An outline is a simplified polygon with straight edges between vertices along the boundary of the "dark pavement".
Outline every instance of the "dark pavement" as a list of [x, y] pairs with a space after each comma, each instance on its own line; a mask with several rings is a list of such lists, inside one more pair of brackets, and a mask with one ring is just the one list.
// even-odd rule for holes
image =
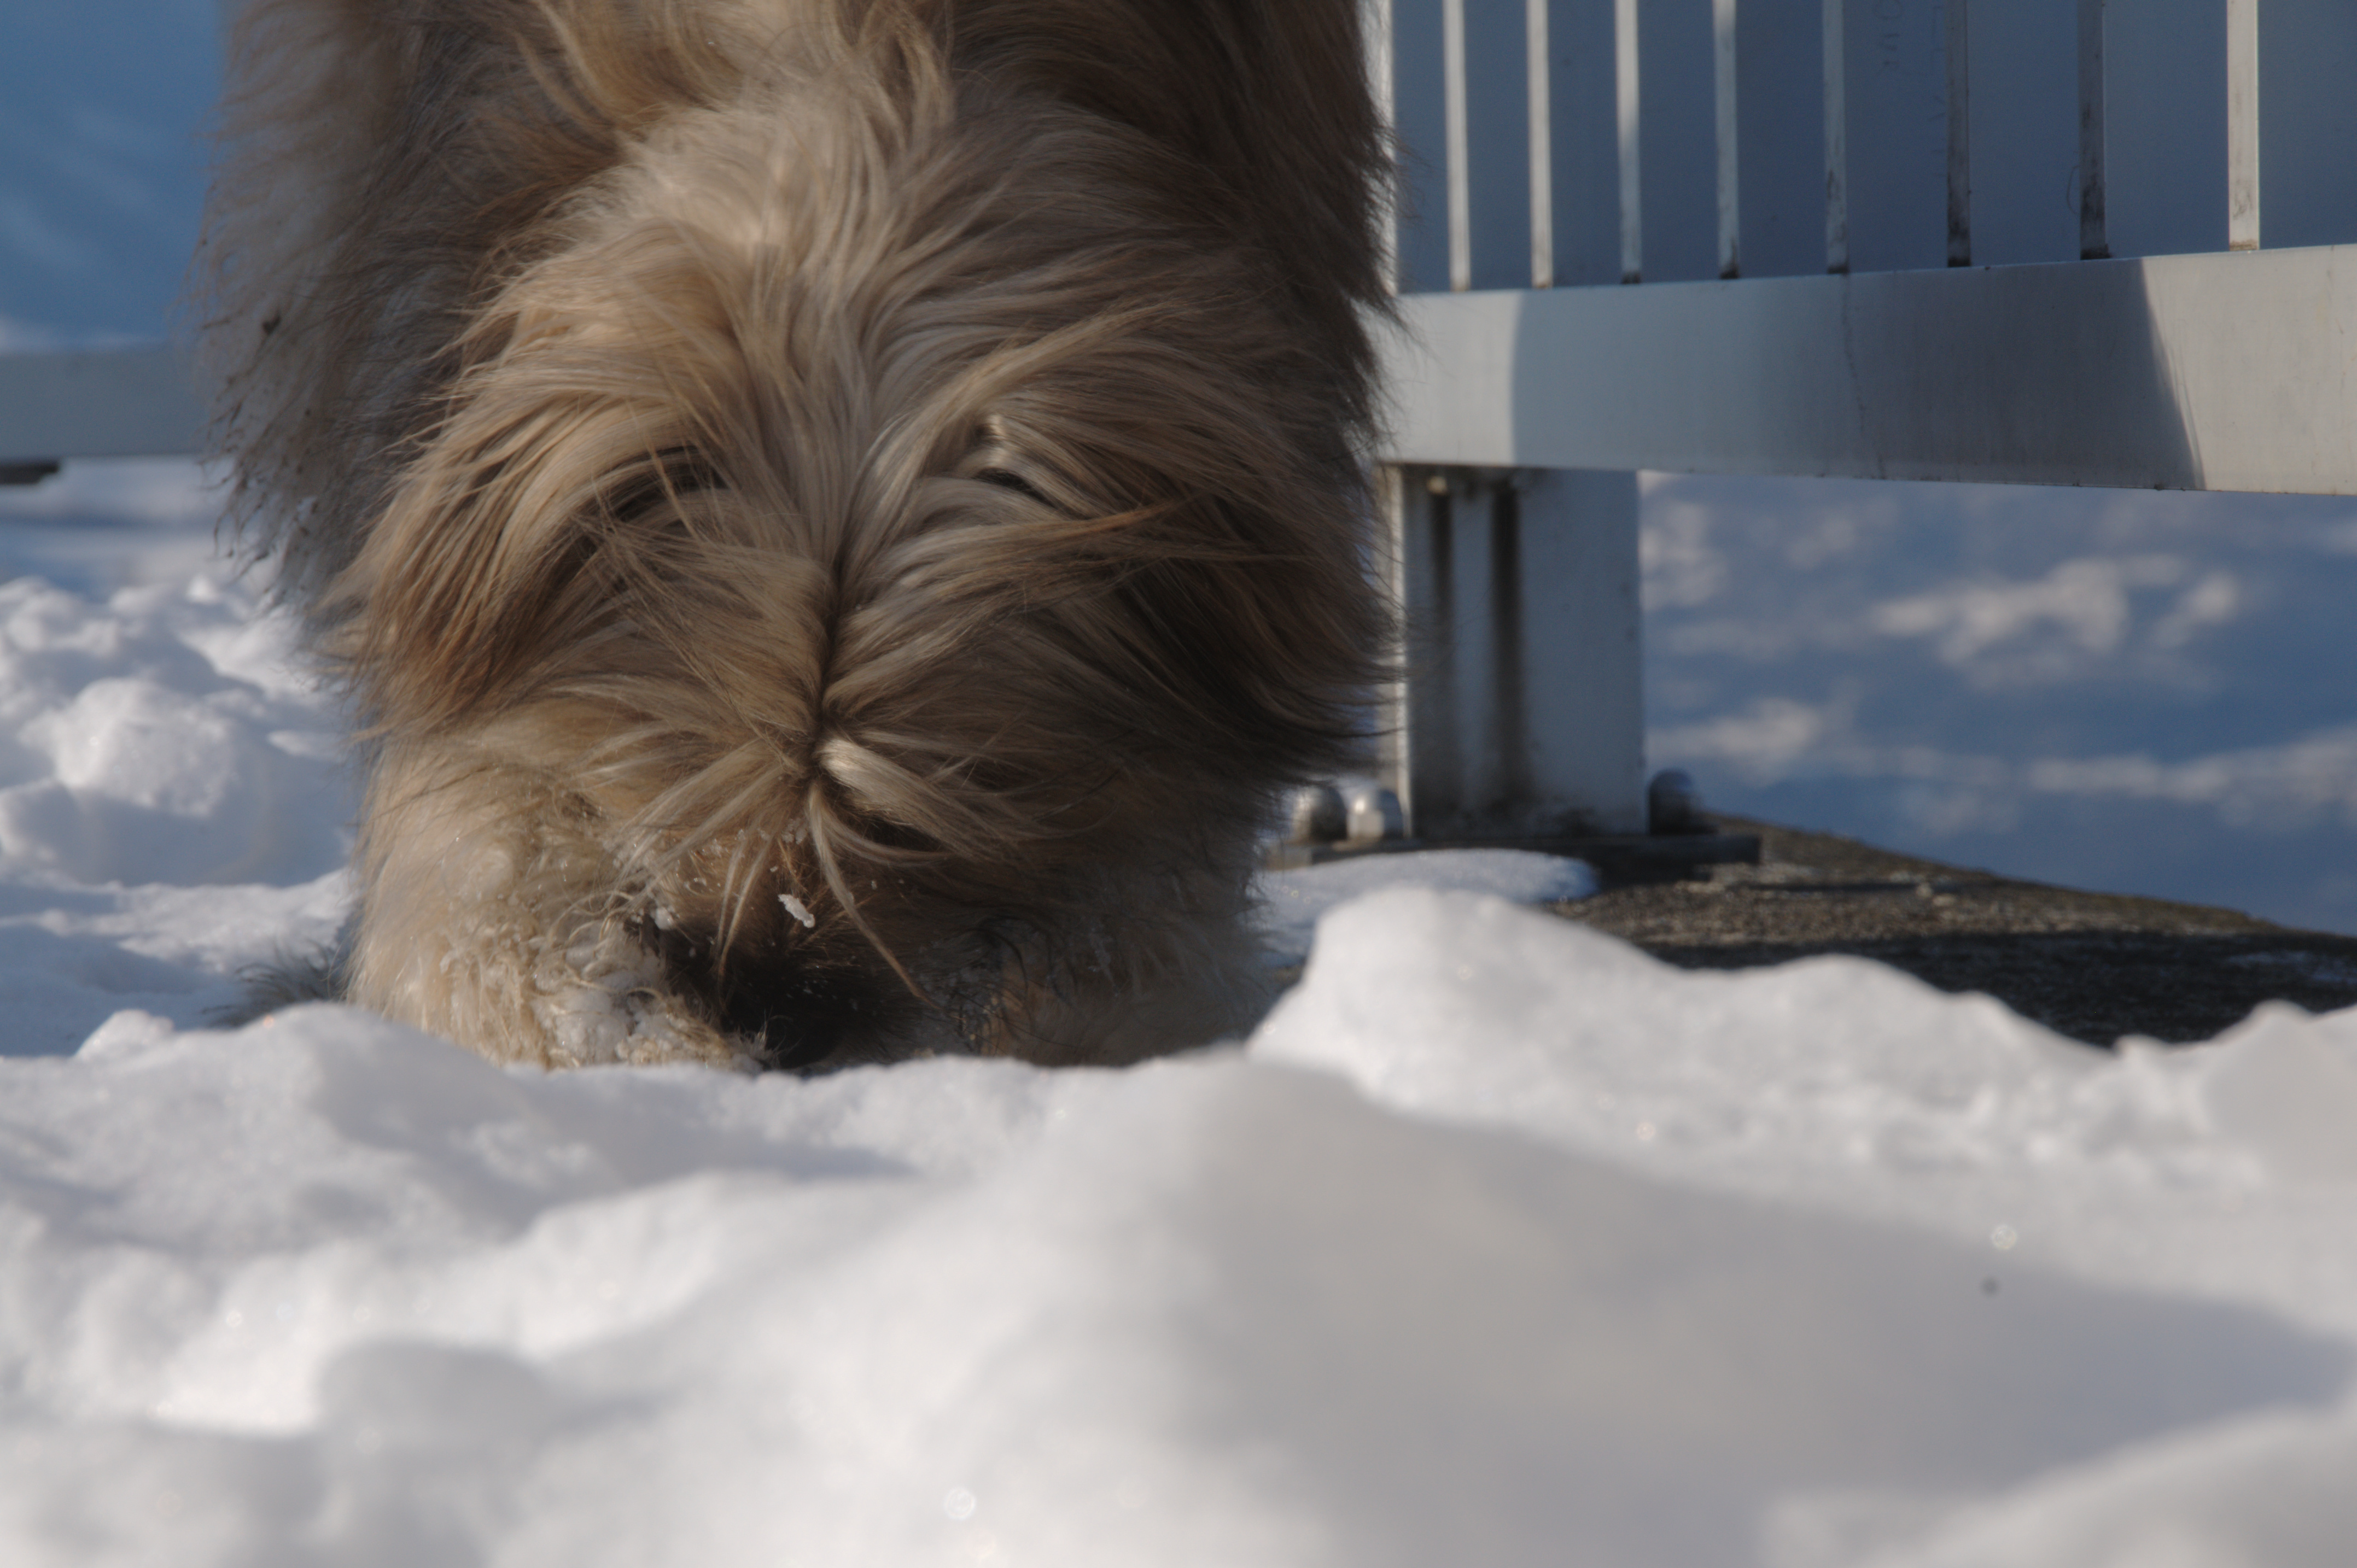
[[1717, 815], [1721, 831], [1761, 835], [1761, 865], [1718, 866], [1691, 879], [1612, 888], [1589, 899], [1555, 907], [1560, 915], [1621, 937], [1670, 962], [1687, 968], [1742, 969], [1828, 952], [1865, 955], [1905, 971], [1947, 992], [1984, 992], [2052, 1030], [2105, 1047], [2126, 1034], [2179, 1043], [2209, 1039], [2240, 1021], [2263, 1000], [2284, 1000], [2318, 1013], [2357, 1004], [2357, 939], [2285, 928], [2228, 910], [2051, 886], [1892, 854], [1839, 837]]

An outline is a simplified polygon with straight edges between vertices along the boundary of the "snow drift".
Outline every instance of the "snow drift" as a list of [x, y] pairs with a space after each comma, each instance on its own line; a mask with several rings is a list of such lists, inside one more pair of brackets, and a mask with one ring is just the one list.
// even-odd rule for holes
[[145, 544], [154, 575], [102, 582], [17, 535], [17, 562], [49, 573], [0, 589], [0, 1559], [14, 1564], [1344, 1564], [1854, 1565], [2340, 1563], [2356, 1531], [2357, 1017], [2268, 1009], [2212, 1046], [2088, 1052], [2003, 1010], [1851, 959], [1737, 973], [1685, 973], [1524, 905], [1585, 892], [1581, 868], [1529, 855], [1408, 857], [1271, 878], [1266, 922], [1279, 961], [1313, 946], [1302, 980], [1251, 1040], [1115, 1073], [942, 1058], [804, 1081], [674, 1069], [514, 1074], [349, 1009], [300, 1007], [231, 1032], [206, 1026], [242, 967], [331, 934], [346, 903], [334, 719], [246, 588]]

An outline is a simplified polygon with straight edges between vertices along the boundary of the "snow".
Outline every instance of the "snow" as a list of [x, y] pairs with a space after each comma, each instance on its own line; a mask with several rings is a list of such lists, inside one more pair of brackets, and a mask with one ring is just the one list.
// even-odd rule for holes
[[350, 802], [336, 709], [303, 671], [289, 621], [253, 614], [261, 590], [214, 559], [208, 490], [185, 462], [81, 465], [34, 490], [0, 492], [0, 998], [8, 1011], [0, 1056], [70, 1053], [114, 1011], [135, 1006], [189, 1026], [239, 1000], [237, 972], [327, 943], [344, 917]]
[[204, 492], [167, 466], [84, 468], [5, 502], [0, 596], [0, 1552], [9, 1564], [1192, 1564], [2007, 1565], [2337, 1563], [2357, 1525], [2357, 1018], [2270, 1007], [2210, 1046], [2091, 1053], [2003, 1010], [1848, 958], [1740, 972], [1685, 972], [1528, 907], [1585, 894], [1578, 865], [1511, 852], [1372, 857], [1267, 877], [1262, 929], [1303, 977], [1252, 1038], [1114, 1073], [940, 1058], [804, 1081], [677, 1069], [513, 1073], [351, 1009], [303, 1006], [231, 1030], [208, 1026], [243, 966], [328, 940], [350, 902], [336, 713], [306, 676], [289, 628], [205, 553]]
[[1339, 905], [1386, 887], [1405, 886], [1486, 894], [1516, 904], [1534, 905], [1583, 898], [1596, 892], [1598, 882], [1593, 871], [1582, 862], [1526, 851], [1463, 849], [1371, 855], [1263, 875], [1257, 928], [1273, 958], [1285, 962], [1300, 962], [1308, 956], [1318, 919]]

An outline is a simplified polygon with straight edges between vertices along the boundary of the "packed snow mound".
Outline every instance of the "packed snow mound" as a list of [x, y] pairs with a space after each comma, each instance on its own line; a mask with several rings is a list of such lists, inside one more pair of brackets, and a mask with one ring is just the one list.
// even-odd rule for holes
[[356, 1011], [301, 1007], [231, 1032], [204, 1026], [245, 967], [327, 941], [346, 912], [349, 799], [332, 705], [306, 677], [292, 633], [135, 493], [108, 554], [75, 524], [1, 532], [0, 733], [0, 1563], [15, 1564], [1625, 1564], [1648, 1568], [2335, 1563], [2357, 1532], [2357, 1017], [2269, 1009], [2209, 1047], [2087, 1052], [1980, 998], [1946, 996], [1862, 960], [1693, 974], [1527, 907], [1585, 894], [1585, 867], [1536, 855], [1386, 856], [1265, 878], [1263, 931], [1303, 978], [1250, 1040], [1114, 1073], [940, 1058], [804, 1081], [679, 1069], [513, 1073]]
[[1257, 929], [1275, 961], [1296, 964], [1307, 958], [1319, 917], [1345, 902], [1379, 890], [1405, 886], [1486, 894], [1517, 904], [1536, 906], [1592, 897], [1599, 886], [1592, 868], [1581, 861], [1525, 851], [1493, 849], [1459, 849], [1402, 854], [1375, 854], [1305, 867], [1263, 873], [1258, 881]]
[[283, 673], [284, 617], [256, 625], [209, 578], [200, 577], [187, 589], [125, 589], [101, 607], [32, 578], [0, 584], [0, 719], [16, 739], [0, 766], [0, 869], [55, 872], [86, 884], [141, 879], [185, 885], [276, 881], [333, 865], [341, 856], [338, 821], [305, 811], [325, 789], [340, 742], [308, 692], [271, 689]]
[[[113, 1011], [134, 1005], [192, 1025], [239, 1000], [238, 972], [327, 945], [345, 915], [350, 803], [337, 714], [301, 667], [290, 617], [258, 614], [254, 590], [208, 566], [192, 575], [87, 596], [31, 575], [0, 582], [0, 998], [8, 1007], [0, 1056], [70, 1052]], [[23, 551], [29, 530], [4, 541]]]
[[2357, 1521], [2349, 1375], [2357, 1337], [2357, 1171], [2314, 1138], [2318, 1118], [2357, 1106], [2357, 1020], [2272, 1014], [2212, 1047], [2097, 1057], [1977, 1000], [1946, 997], [1864, 961], [1731, 974], [1681, 973], [1592, 933], [1480, 895], [1395, 888], [1330, 913], [1303, 983], [1251, 1043], [1114, 1073], [943, 1058], [805, 1081], [676, 1069], [516, 1074], [353, 1011], [311, 1006], [221, 1034], [124, 1013], [70, 1058], [0, 1062], [0, 1556], [20, 1563], [328, 1562], [1378, 1564], [2336, 1562]]

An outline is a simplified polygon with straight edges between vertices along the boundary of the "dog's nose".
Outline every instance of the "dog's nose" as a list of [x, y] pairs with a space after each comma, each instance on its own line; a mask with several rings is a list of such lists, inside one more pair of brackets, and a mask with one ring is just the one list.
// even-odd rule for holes
[[725, 1026], [732, 1035], [748, 1043], [767, 1069], [804, 1074], [849, 1062], [842, 1054], [847, 1046], [885, 1034], [894, 993], [869, 976], [853, 969], [815, 972], [759, 973], [740, 978], [735, 974], [723, 1007]]

